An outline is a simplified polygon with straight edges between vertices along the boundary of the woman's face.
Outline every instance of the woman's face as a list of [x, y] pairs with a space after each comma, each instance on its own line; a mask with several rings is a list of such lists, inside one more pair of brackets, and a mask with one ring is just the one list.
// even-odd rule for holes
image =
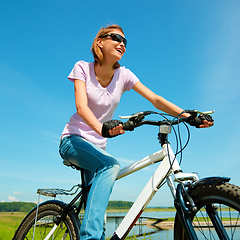
[[121, 39], [120, 37], [116, 38], [116, 35], [113, 34], [117, 34], [124, 38], [125, 37], [123, 33], [120, 31], [116, 29], [114, 29], [108, 33], [106, 37], [102, 38], [99, 39], [97, 44], [101, 49], [103, 54], [104, 60], [105, 61], [113, 61], [113, 63], [114, 63], [120, 60], [125, 52], [126, 51], [126, 47], [123, 41], [119, 42]]

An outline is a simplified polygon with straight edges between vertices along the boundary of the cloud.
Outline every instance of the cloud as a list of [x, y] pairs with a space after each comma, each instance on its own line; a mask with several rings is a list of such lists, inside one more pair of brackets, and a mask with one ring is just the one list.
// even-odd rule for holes
[[44, 200], [40, 199], [39, 200], [35, 200], [34, 203], [36, 203], [36, 204], [44, 202]]
[[8, 195], [8, 199], [11, 201], [18, 201], [15, 197], [9, 196]]
[[12, 194], [17, 195], [22, 195], [22, 192], [13, 191], [15, 192]]

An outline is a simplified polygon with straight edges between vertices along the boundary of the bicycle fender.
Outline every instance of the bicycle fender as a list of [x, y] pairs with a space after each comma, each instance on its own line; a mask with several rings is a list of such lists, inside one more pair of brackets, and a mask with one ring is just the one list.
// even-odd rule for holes
[[46, 205], [50, 203], [55, 204], [61, 207], [62, 208], [64, 208], [67, 204], [61, 201], [57, 200], [49, 200], [45, 201], [39, 204], [39, 206], [41, 206]]
[[197, 187], [207, 185], [207, 184], [211, 184], [215, 185], [227, 182], [229, 182], [231, 178], [227, 177], [205, 177], [207, 178], [203, 178], [193, 183], [189, 186], [188, 190], [192, 190]]

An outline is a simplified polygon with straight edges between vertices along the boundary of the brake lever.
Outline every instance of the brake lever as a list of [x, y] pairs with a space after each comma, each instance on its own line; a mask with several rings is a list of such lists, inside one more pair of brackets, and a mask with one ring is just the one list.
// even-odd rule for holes
[[156, 112], [150, 111], [144, 111], [142, 112], [138, 112], [134, 114], [133, 114], [130, 116], [123, 116], [119, 115], [119, 118], [122, 119], [131, 119], [129, 120], [134, 119], [141, 119], [141, 121], [144, 117], [153, 113], [157, 113]]
[[134, 114], [133, 114], [130, 116], [123, 116], [119, 115], [119, 118], [122, 119], [129, 119], [138, 117], [140, 115], [144, 114], [144, 112], [138, 112]]
[[207, 115], [212, 114], [216, 111], [214, 110], [203, 112], [201, 112], [197, 110], [193, 110], [200, 114]]

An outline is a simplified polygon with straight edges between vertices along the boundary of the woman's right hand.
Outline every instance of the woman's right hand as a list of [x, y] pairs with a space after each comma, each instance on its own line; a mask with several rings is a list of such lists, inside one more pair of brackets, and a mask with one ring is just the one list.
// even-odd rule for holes
[[116, 137], [117, 136], [125, 133], [125, 131], [123, 129], [123, 123], [121, 121], [117, 120], [109, 120], [111, 121], [104, 122], [102, 128], [102, 136], [108, 138]]

